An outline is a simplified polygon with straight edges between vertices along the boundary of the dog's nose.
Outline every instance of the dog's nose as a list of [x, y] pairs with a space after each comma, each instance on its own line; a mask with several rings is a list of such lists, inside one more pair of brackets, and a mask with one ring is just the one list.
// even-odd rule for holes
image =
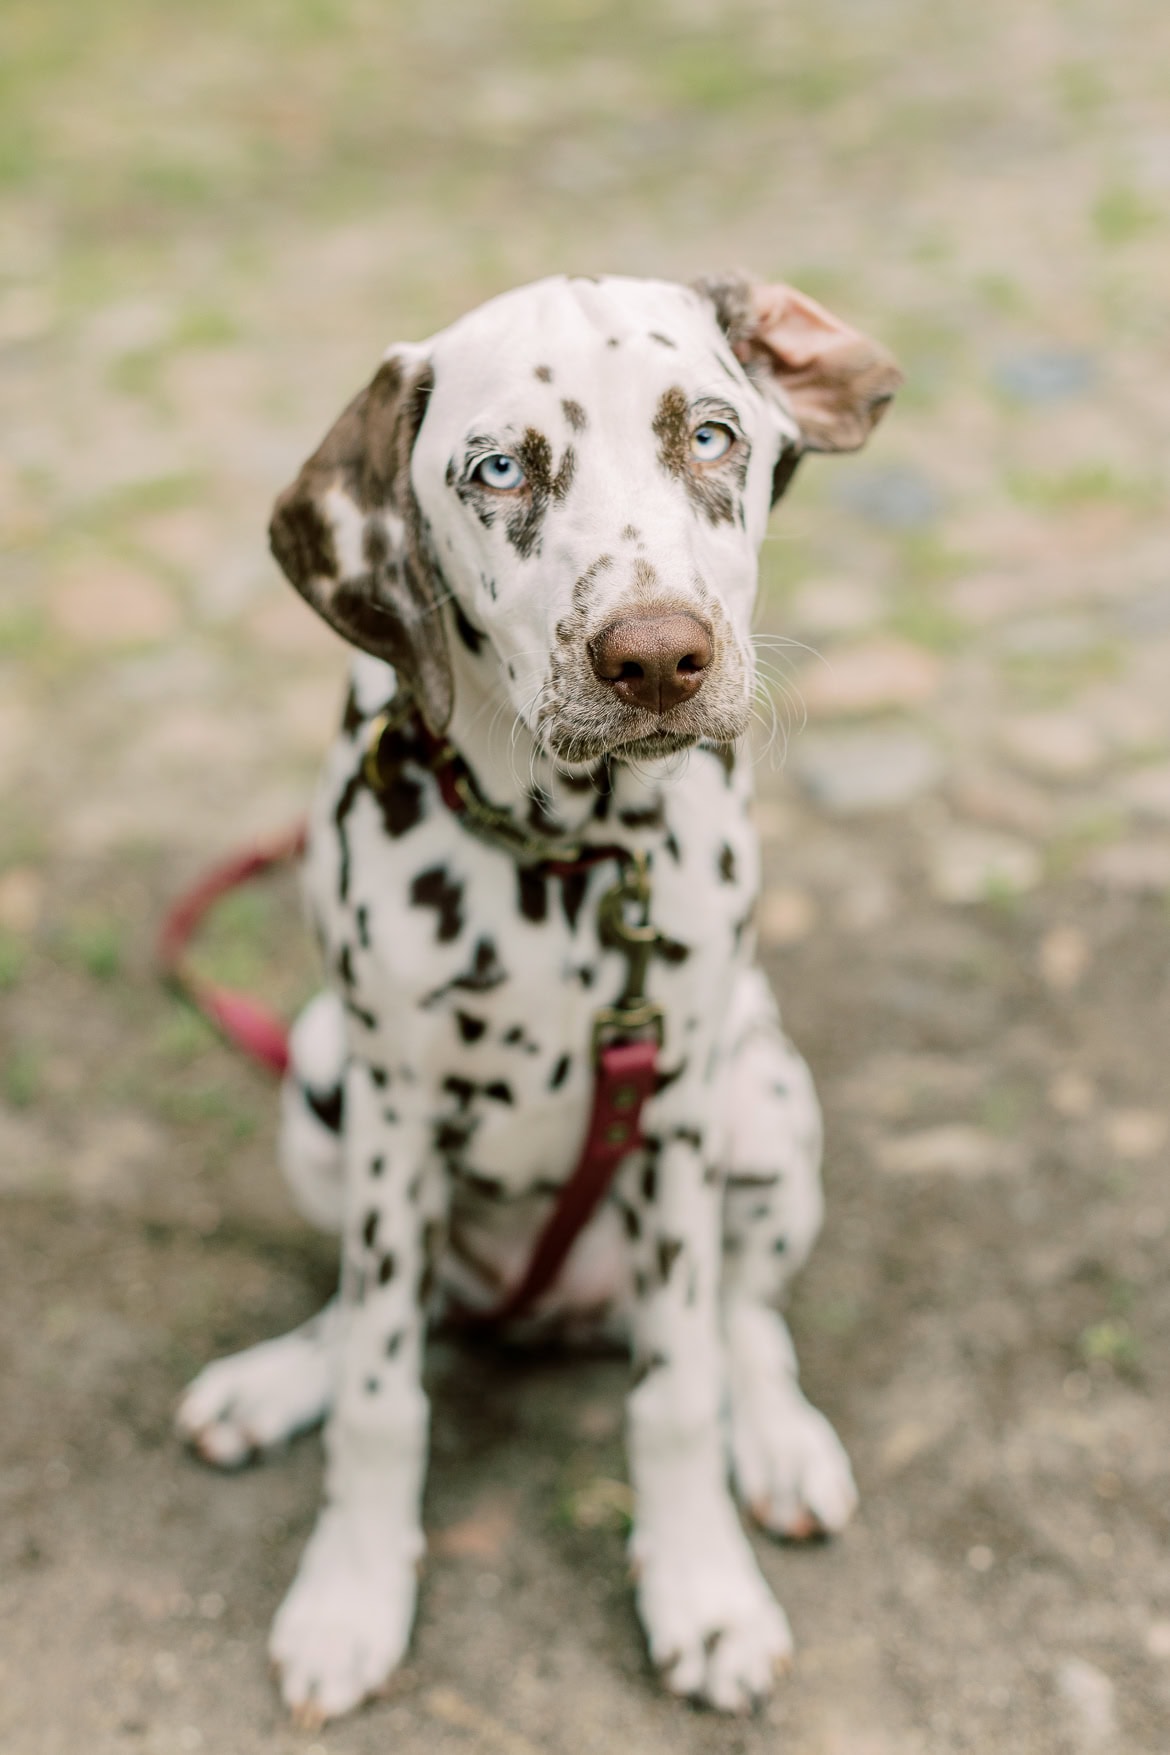
[[591, 644], [590, 653], [594, 674], [627, 703], [662, 715], [697, 692], [714, 653], [709, 629], [691, 614], [680, 611], [653, 616], [621, 619], [608, 626]]

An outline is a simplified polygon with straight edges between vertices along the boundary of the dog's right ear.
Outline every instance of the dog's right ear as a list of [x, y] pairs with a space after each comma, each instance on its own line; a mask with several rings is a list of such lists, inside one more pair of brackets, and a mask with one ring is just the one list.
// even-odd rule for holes
[[272, 552], [292, 584], [338, 633], [357, 647], [393, 664], [414, 694], [429, 726], [437, 734], [447, 726], [453, 703], [452, 671], [440, 606], [444, 591], [428, 547], [410, 481], [411, 454], [433, 384], [433, 374], [421, 350], [404, 347], [391, 351], [368, 386], [348, 406], [291, 485], [278, 497], [269, 529]]

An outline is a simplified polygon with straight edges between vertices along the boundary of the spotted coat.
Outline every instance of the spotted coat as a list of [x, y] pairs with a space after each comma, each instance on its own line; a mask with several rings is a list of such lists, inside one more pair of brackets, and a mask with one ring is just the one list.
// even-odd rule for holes
[[[776, 1305], [820, 1226], [819, 1118], [812, 1086], [752, 958], [759, 865], [745, 747], [755, 679], [750, 622], [767, 513], [804, 449], [852, 448], [870, 429], [897, 378], [885, 355], [798, 293], [733, 278], [692, 288], [620, 279], [558, 279], [502, 296], [423, 345], [395, 347], [276, 506], [272, 546], [294, 585], [358, 648], [346, 710], [314, 808], [304, 877], [328, 983], [297, 1024], [283, 1098], [283, 1167], [304, 1212], [341, 1235], [340, 1295], [311, 1326], [207, 1370], [187, 1392], [179, 1427], [211, 1461], [232, 1462], [327, 1414], [328, 1500], [274, 1628], [271, 1648], [286, 1701], [306, 1724], [343, 1712], [382, 1684], [405, 1650], [413, 1614], [427, 1408], [419, 1373], [427, 1319], [490, 1307], [520, 1278], [541, 1225], [576, 1161], [592, 1095], [592, 1017], [621, 990], [622, 959], [599, 941], [598, 907], [612, 864], [554, 877], [475, 836], [443, 803], [418, 726], [408, 718], [382, 739], [377, 773], [367, 759], [379, 715], [408, 698], [463, 753], [483, 794], [542, 837], [621, 846], [648, 857], [659, 940], [649, 985], [666, 1018], [657, 1089], [645, 1112], [646, 1145], [625, 1159], [610, 1195], [528, 1322], [535, 1330], [603, 1325], [630, 1337], [629, 1441], [639, 1605], [652, 1655], [672, 1689], [736, 1711], [763, 1695], [791, 1640], [727, 1496], [725, 1444], [742, 1498], [765, 1527], [788, 1536], [839, 1527], [854, 1505], [849, 1465], [833, 1432], [798, 1390], [793, 1349]], [[702, 677], [654, 692], [633, 657], [611, 673], [597, 654], [622, 628], [700, 628]]]

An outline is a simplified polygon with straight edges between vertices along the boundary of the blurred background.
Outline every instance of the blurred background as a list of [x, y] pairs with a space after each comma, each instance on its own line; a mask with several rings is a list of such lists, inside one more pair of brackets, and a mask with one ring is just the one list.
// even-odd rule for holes
[[[1165, 514], [1170, 339], [1170, 17], [1156, 0], [722, 0], [492, 0], [8, 1], [0, 18], [0, 1142], [3, 1435], [0, 1439], [0, 1742], [11, 1755], [199, 1751], [696, 1751], [858, 1755], [1165, 1750], [1170, 1719], [1166, 1242], [1170, 1211], [1170, 541]], [[812, 1062], [827, 1108], [829, 1224], [793, 1313], [808, 1387], [852, 1449], [864, 1500], [856, 1527], [823, 1552], [759, 1551], [797, 1629], [798, 1671], [759, 1721], [729, 1726], [660, 1699], [649, 1678], [625, 1580], [619, 1366], [434, 1351], [433, 1545], [414, 1656], [392, 1701], [309, 1742], [284, 1727], [264, 1672], [264, 1634], [315, 1511], [320, 1458], [313, 1440], [261, 1471], [218, 1481], [178, 1452], [168, 1425], [177, 1391], [205, 1359], [300, 1321], [329, 1290], [331, 1251], [291, 1217], [273, 1168], [274, 1094], [157, 986], [151, 936], [169, 898], [209, 860], [299, 814], [340, 704], [343, 650], [276, 575], [263, 534], [271, 501], [393, 340], [423, 337], [497, 290], [560, 269], [678, 277], [737, 266], [797, 283], [900, 355], [908, 386], [863, 456], [806, 463], [764, 546], [760, 628], [795, 641], [776, 680], [780, 732], [758, 762], [768, 878], [759, 930], [792, 1030]], [[233, 900], [207, 943], [207, 965], [289, 1007], [315, 978], [290, 884]]]

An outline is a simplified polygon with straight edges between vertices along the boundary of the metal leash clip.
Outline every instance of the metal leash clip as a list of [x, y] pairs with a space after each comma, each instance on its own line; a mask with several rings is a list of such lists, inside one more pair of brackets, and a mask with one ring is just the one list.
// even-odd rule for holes
[[372, 720], [367, 730], [362, 764], [365, 781], [374, 793], [382, 792], [387, 782], [381, 764], [381, 748], [383, 740], [387, 735], [401, 729], [411, 718], [415, 710], [413, 698], [406, 689], [400, 688], [387, 707]]
[[594, 1015], [592, 1045], [595, 1060], [606, 1044], [651, 1032], [661, 1047], [664, 1031], [664, 1008], [647, 997], [645, 990], [650, 960], [661, 937], [650, 921], [651, 891], [648, 856], [642, 852], [633, 855], [616, 884], [602, 895], [598, 909], [599, 936], [603, 944], [618, 951], [626, 958], [626, 978], [622, 994], [614, 1005], [602, 1008]]

